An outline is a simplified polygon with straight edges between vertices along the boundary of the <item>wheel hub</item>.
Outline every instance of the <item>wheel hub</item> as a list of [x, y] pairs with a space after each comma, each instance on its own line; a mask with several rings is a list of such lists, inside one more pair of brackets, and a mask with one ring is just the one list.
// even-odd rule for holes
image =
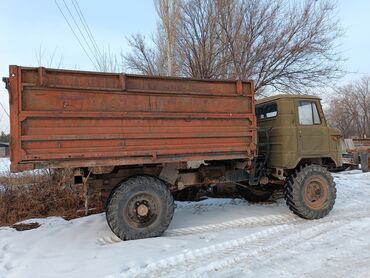
[[324, 207], [328, 199], [329, 190], [327, 182], [322, 178], [318, 176], [315, 176], [311, 178], [305, 183], [304, 196], [304, 200], [307, 205], [311, 208], [316, 209], [320, 209]]
[[140, 204], [137, 208], [136, 210], [138, 215], [141, 216], [146, 216], [148, 214], [149, 210], [149, 208], [144, 204]]
[[127, 204], [124, 209], [124, 214], [127, 220], [132, 226], [141, 228], [146, 227], [152, 224], [156, 219], [158, 215], [159, 203], [156, 197], [148, 193], [141, 193], [137, 194], [128, 200]]

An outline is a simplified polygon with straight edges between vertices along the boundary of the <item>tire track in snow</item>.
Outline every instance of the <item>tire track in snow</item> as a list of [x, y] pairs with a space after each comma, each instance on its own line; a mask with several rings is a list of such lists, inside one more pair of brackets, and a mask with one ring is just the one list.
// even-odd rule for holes
[[[186, 235], [197, 234], [206, 232], [211, 231], [219, 231], [227, 229], [250, 226], [261, 225], [277, 224], [286, 223], [290, 221], [294, 221], [295, 216], [289, 212], [284, 214], [270, 215], [266, 216], [252, 217], [242, 218], [220, 223], [206, 225], [202, 225], [185, 228], [172, 229], [165, 232], [163, 236], [168, 237], [182, 236]], [[214, 207], [237, 206], [245, 203], [248, 204], [248, 202], [242, 199], [230, 199], [224, 202], [213, 202], [202, 204], [194, 203], [187, 203], [180, 206], [180, 209], [196, 209], [194, 210], [200, 209], [204, 207]], [[95, 242], [99, 245], [108, 245], [118, 243], [123, 241], [115, 235], [111, 233], [111, 234], [97, 238]], [[266, 202], [262, 204], [260, 202], [257, 206], [276, 206], [276, 203], [270, 203]]]
[[[243, 218], [220, 223], [205, 225], [191, 227], [185, 228], [172, 229], [165, 232], [163, 236], [168, 237], [173, 237], [191, 235], [204, 233], [212, 231], [213, 232], [242, 227], [251, 227], [260, 226], [275, 225], [280, 224], [293, 223], [301, 219], [290, 213], [286, 213], [284, 214], [270, 215], [266, 216], [252, 217]], [[123, 241], [113, 234], [111, 235], [98, 238], [96, 242], [100, 245], [105, 245], [117, 243]]]
[[[179, 210], [198, 209], [202, 208], [215, 207], [230, 207], [244, 205], [248, 206], [255, 205], [257, 204], [251, 203], [241, 198], [225, 199], [217, 198], [213, 198], [215, 199], [207, 199], [203, 201], [197, 202], [181, 202], [177, 201], [176, 204], [176, 209]], [[260, 202], [259, 201], [258, 206], [276, 206], [277, 202], [276, 201], [278, 200], [271, 200], [273, 201]]]
[[182, 228], [170, 230], [165, 232], [163, 236], [169, 236], [169, 237], [189, 235], [203, 233], [213, 231], [213, 232], [218, 231], [235, 228], [244, 227], [253, 227], [258, 225], [263, 226], [268, 225], [292, 223], [296, 222], [300, 218], [289, 213], [273, 215], [254, 217], [250, 217], [233, 220], [221, 223], [212, 224], [208, 225], [197, 226], [186, 228]]
[[350, 224], [350, 221], [342, 219], [344, 220], [338, 220], [334, 222], [329, 222], [321, 223], [315, 226], [307, 228], [303, 230], [298, 230], [293, 233], [267, 245], [268, 246], [262, 246], [248, 253], [240, 248], [231, 250], [222, 254], [222, 258], [219, 253], [215, 262], [195, 269], [192, 274], [193, 277], [213, 277], [212, 273], [217, 272], [219, 273], [222, 269], [229, 268], [239, 264], [245, 265], [249, 260], [254, 259], [260, 260], [264, 258], [272, 256], [283, 249], [296, 246], [297, 245], [308, 240], [311, 240], [317, 236], [325, 234], [332, 231], [337, 228], [346, 226]]
[[[367, 275], [360, 275], [352, 271], [357, 269], [356, 268], [353, 263], [359, 262], [363, 265], [370, 261], [370, 252], [365, 251], [366, 245], [354, 250], [350, 248], [344, 252], [335, 253], [337, 252], [328, 254], [330, 258], [334, 258], [340, 265], [336, 263], [323, 266], [320, 272], [324, 269], [324, 273], [331, 273], [331, 276], [350, 277], [367, 277]], [[344, 235], [349, 238], [358, 239], [358, 226], [353, 226], [354, 223], [361, 223], [369, 218], [365, 217], [357, 219], [352, 219], [343, 225], [333, 230], [327, 231], [327, 233], [321, 233], [315, 237], [314, 241], [308, 239], [310, 248], [311, 250], [315, 250], [317, 245], [325, 244], [331, 241], [332, 234], [326, 235], [332, 231], [334, 233]], [[254, 260], [250, 262], [251, 267], [245, 275], [240, 269], [245, 268], [245, 265], [241, 265], [237, 267], [234, 276], [249, 276], [260, 269], [271, 267], [272, 264], [279, 265], [279, 261], [287, 260], [292, 253], [288, 250], [292, 248], [281, 248], [280, 250], [276, 250], [269, 259], [259, 260], [258, 257]], [[311, 268], [308, 272], [304, 271], [306, 277], [316, 277], [321, 275], [316, 272], [317, 268]], [[221, 271], [210, 271], [216, 278], [219, 273], [221, 277], [226, 275]], [[335, 248], [343, 251], [344, 246], [340, 247], [339, 246]], [[365, 236], [370, 230], [368, 229], [363, 231]], [[339, 244], [345, 242], [344, 238]], [[298, 255], [304, 255], [301, 251]], [[294, 254], [296, 250], [292, 249]], [[281, 275], [285, 275], [288, 271]], [[264, 275], [268, 277], [268, 273]], [[333, 275], [334, 272], [338, 275]], [[346, 273], [349, 269], [350, 271]]]
[[203, 263], [202, 257], [206, 257], [207, 262], [209, 263], [209, 259], [212, 254], [212, 261], [215, 254], [217, 255], [224, 254], [225, 251], [229, 249], [235, 249], [244, 246], [262, 239], [262, 238], [269, 237], [274, 234], [283, 232], [293, 228], [293, 224], [285, 224], [281, 226], [269, 228], [263, 231], [252, 234], [241, 238], [228, 241], [197, 249], [182, 253], [178, 255], [160, 260], [149, 264], [143, 268], [133, 268], [123, 273], [117, 277], [160, 277], [173, 269], [178, 270], [182, 263], [192, 270], [193, 272], [198, 261], [202, 261]]
[[[169, 237], [189, 235], [202, 233], [209, 232], [221, 231], [223, 230], [242, 227], [242, 228], [247, 227], [264, 226], [282, 224], [290, 224], [297, 222], [308, 221], [301, 218], [289, 212], [287, 213], [272, 215], [254, 217], [250, 217], [238, 219], [220, 223], [205, 225], [197, 226], [186, 228], [181, 228], [169, 230], [164, 233], [164, 236], [169, 236]], [[365, 209], [362, 202], [361, 205], [363, 206], [350, 206], [346, 208], [338, 208], [333, 210], [334, 215], [337, 217], [341, 215], [349, 212], [350, 214], [354, 210], [361, 211]], [[369, 209], [370, 212], [370, 206]]]
[[[272, 215], [253, 217], [242, 218], [220, 223], [205, 225], [196, 226], [183, 228], [173, 229], [165, 231], [163, 237], [169, 237], [186, 236], [196, 234], [200, 234], [208, 232], [217, 232], [229, 229], [274, 225], [294, 223], [303, 221], [302, 219], [292, 213], [287, 213]], [[118, 243], [123, 241], [115, 235], [111, 234], [106, 236], [100, 237], [95, 242], [100, 245], [108, 245]], [[356, 210], [364, 210], [363, 202], [360, 206], [351, 206], [344, 208], [340, 208], [334, 209], [332, 213], [338, 216], [349, 211]]]
[[[263, 257], [269, 256], [276, 249], [286, 248], [288, 246], [294, 246], [306, 240], [316, 236], [330, 231], [348, 223], [354, 218], [366, 218], [370, 217], [368, 210], [364, 211], [357, 211], [344, 214], [339, 214], [333, 217], [310, 221], [299, 219], [295, 224], [285, 224], [265, 229], [265, 230], [240, 238], [209, 246], [185, 252], [175, 256], [163, 259], [148, 265], [143, 268], [133, 268], [123, 273], [117, 277], [160, 277], [164, 275], [170, 275], [172, 270], [176, 268], [176, 276], [180, 275], [179, 271], [187, 276], [191, 273], [195, 277], [204, 277], [206, 273], [219, 270], [240, 263], [244, 263], [248, 259], [256, 256]], [[268, 241], [272, 242], [265, 247], [261, 247], [254, 251], [250, 252], [245, 251], [249, 245], [262, 241]], [[211, 256], [212, 264], [208, 263]], [[302, 226], [309, 226], [303, 230]], [[317, 224], [312, 227], [312, 223]]]
[[180, 210], [197, 209], [205, 207], [226, 207], [239, 205], [244, 204], [248, 204], [247, 200], [242, 199], [238, 199], [234, 198], [236, 199], [207, 199], [202, 201], [196, 202], [190, 202], [192, 201], [184, 202], [176, 201], [176, 210]]
[[111, 235], [103, 236], [104, 237], [99, 237], [96, 241], [96, 243], [103, 246], [104, 245], [108, 245], [117, 243], [122, 242], [122, 240], [112, 233]]

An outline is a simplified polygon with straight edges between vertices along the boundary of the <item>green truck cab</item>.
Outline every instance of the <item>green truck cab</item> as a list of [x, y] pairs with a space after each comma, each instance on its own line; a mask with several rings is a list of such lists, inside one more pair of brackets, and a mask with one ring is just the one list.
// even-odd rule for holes
[[334, 204], [336, 196], [336, 190], [334, 181], [328, 169], [342, 166], [340, 146], [340, 140], [341, 134], [339, 130], [328, 127], [319, 98], [315, 96], [299, 95], [278, 95], [265, 98], [257, 102], [256, 109], [257, 125], [259, 129], [259, 154], [265, 162], [264, 172], [261, 176], [255, 190], [241, 191], [247, 199], [255, 199], [259, 196], [261, 200], [269, 197], [268, 192], [271, 185], [281, 182], [284, 186], [284, 196], [288, 206], [294, 213], [304, 218], [311, 219], [321, 218], [330, 212]]
[[341, 134], [338, 129], [328, 127], [319, 98], [314, 96], [290, 95], [279, 95], [270, 97], [257, 102], [256, 109], [256, 114], [258, 127], [271, 129], [269, 134], [270, 140], [270, 155], [267, 167], [285, 170], [295, 169], [299, 164], [306, 163], [312, 163], [330, 166], [340, 167], [341, 163], [340, 140]]

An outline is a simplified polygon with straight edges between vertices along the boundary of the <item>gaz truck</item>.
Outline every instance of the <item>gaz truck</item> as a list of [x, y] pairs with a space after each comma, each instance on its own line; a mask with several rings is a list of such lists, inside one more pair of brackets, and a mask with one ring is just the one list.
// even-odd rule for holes
[[11, 155], [11, 172], [17, 172], [39, 168], [74, 169], [74, 183], [86, 182], [101, 189], [104, 198], [107, 223], [115, 235], [124, 240], [128, 240], [159, 236], [167, 229], [174, 214], [174, 197], [191, 188], [211, 189], [234, 184], [240, 195], [250, 201], [263, 201], [269, 199], [274, 190], [281, 189], [288, 207], [294, 214], [305, 219], [316, 219], [324, 217], [332, 210], [336, 197], [336, 186], [328, 169], [341, 166], [340, 131], [328, 126], [318, 97], [305, 95], [277, 95], [255, 101], [253, 81], [233, 80], [201, 80], [197, 79], [151, 76], [27, 67], [11, 65], [9, 69], [9, 77], [3, 79], [9, 92], [10, 105]]

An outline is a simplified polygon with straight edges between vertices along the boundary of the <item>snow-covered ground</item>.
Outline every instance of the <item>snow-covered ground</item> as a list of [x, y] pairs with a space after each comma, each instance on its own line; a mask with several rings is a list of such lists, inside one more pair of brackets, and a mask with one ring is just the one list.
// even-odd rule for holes
[[[0, 158], [0, 176], [7, 174], [10, 168], [10, 162], [9, 158]], [[4, 188], [2, 184], [0, 184], [0, 191], [4, 190]], [[1, 259], [1, 254], [0, 257]]]
[[44, 174], [43, 170], [39, 169], [27, 171], [25, 171], [17, 173], [10, 173], [10, 161], [9, 157], [5, 157], [0, 158], [0, 176], [4, 176], [5, 175], [13, 177], [17, 177], [33, 175], [42, 175]]
[[5, 172], [9, 171], [10, 166], [10, 162], [9, 158], [5, 157], [7, 158], [0, 158], [0, 175], [5, 173]]
[[104, 214], [95, 215], [69, 221], [58, 218], [36, 219], [28, 222], [38, 222], [42, 224], [40, 228], [28, 231], [18, 232], [10, 228], [0, 228], [0, 277], [170, 277], [369, 277], [370, 269], [370, 173], [364, 175], [359, 170], [334, 174], [338, 192], [337, 202], [333, 211], [324, 219], [313, 221], [302, 220], [290, 213], [283, 201], [271, 204], [252, 205], [245, 201], [237, 199], [210, 199], [200, 202], [177, 203], [174, 219], [165, 235], [159, 238], [122, 242], [112, 234], [106, 223]]

